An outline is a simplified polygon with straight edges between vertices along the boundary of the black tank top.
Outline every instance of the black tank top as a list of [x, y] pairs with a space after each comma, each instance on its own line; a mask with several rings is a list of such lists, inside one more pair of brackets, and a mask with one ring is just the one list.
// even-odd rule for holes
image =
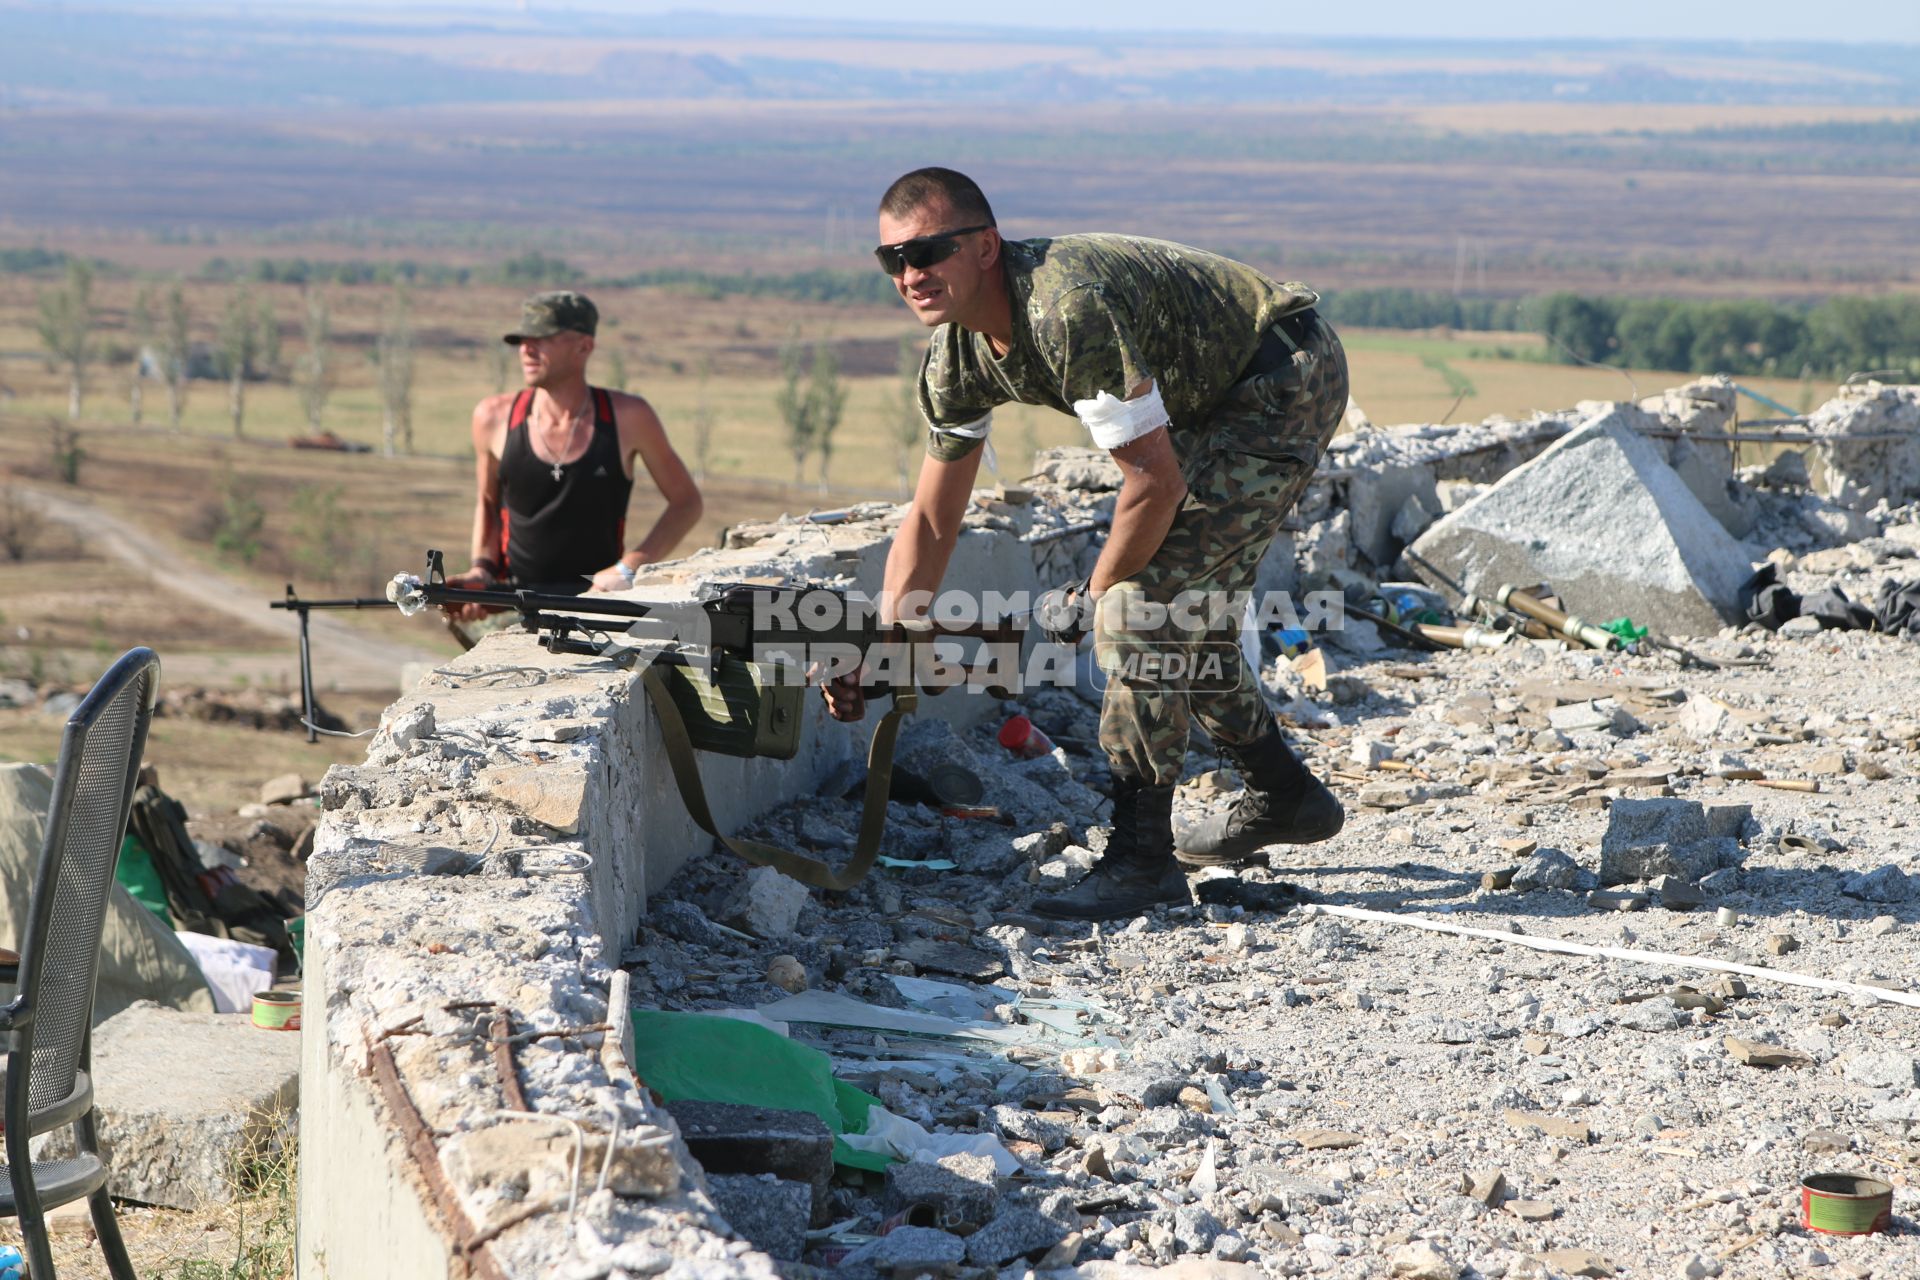
[[580, 458], [556, 467], [533, 452], [529, 422], [534, 390], [521, 390], [512, 404], [500, 465], [502, 509], [501, 551], [509, 579], [516, 585], [564, 595], [585, 591], [593, 574], [612, 565], [624, 552], [624, 522], [633, 482], [623, 467], [611, 396], [605, 389], [590, 390], [596, 418], [590, 443]]

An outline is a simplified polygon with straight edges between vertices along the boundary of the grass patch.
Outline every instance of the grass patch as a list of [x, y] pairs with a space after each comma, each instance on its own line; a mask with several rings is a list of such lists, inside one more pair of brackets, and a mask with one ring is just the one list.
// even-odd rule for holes
[[222, 1231], [226, 1239], [204, 1257], [170, 1258], [148, 1273], [160, 1280], [284, 1280], [294, 1274], [296, 1249], [297, 1148], [290, 1142], [249, 1167], [239, 1190], [245, 1196], [213, 1214], [218, 1224], [209, 1223], [209, 1231]]

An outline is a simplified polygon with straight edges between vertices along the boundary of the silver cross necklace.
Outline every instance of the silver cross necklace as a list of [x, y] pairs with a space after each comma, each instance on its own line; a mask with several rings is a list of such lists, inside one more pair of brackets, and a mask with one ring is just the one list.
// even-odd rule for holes
[[569, 415], [564, 439], [561, 447], [555, 450], [556, 458], [551, 464], [550, 470], [554, 481], [559, 483], [564, 477], [564, 468], [567, 464], [558, 460], [571, 451], [573, 439], [580, 425], [588, 420], [592, 409], [592, 402], [590, 397], [588, 402], [578, 411]]

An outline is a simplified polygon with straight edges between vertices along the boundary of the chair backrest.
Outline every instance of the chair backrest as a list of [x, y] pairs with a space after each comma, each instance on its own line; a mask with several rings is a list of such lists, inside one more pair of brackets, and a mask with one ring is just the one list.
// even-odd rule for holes
[[[26, 1098], [28, 1112], [36, 1112], [72, 1094], [90, 1028], [104, 918], [158, 690], [160, 663], [154, 651], [143, 647], [124, 653], [95, 685], [66, 723], [47, 820], [46, 832], [20, 952], [16, 997], [32, 1015], [15, 1044], [30, 1051]], [[8, 1087], [10, 1109], [21, 1097], [11, 1070]]]

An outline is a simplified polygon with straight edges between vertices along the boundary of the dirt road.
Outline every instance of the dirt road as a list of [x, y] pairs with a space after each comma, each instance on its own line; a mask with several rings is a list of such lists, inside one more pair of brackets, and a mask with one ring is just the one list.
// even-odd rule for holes
[[[285, 663], [290, 666], [297, 651], [298, 620], [291, 612], [268, 610], [257, 587], [214, 570], [182, 562], [155, 549], [151, 539], [136, 526], [84, 500], [38, 488], [21, 487], [22, 493], [50, 519], [72, 528], [90, 544], [152, 580], [157, 587], [257, 629], [286, 636]], [[403, 663], [440, 660], [442, 654], [359, 633], [337, 614], [315, 612], [311, 619], [310, 636], [317, 683], [323, 688], [364, 691], [398, 690]], [[221, 661], [223, 669], [235, 669], [230, 657]]]

